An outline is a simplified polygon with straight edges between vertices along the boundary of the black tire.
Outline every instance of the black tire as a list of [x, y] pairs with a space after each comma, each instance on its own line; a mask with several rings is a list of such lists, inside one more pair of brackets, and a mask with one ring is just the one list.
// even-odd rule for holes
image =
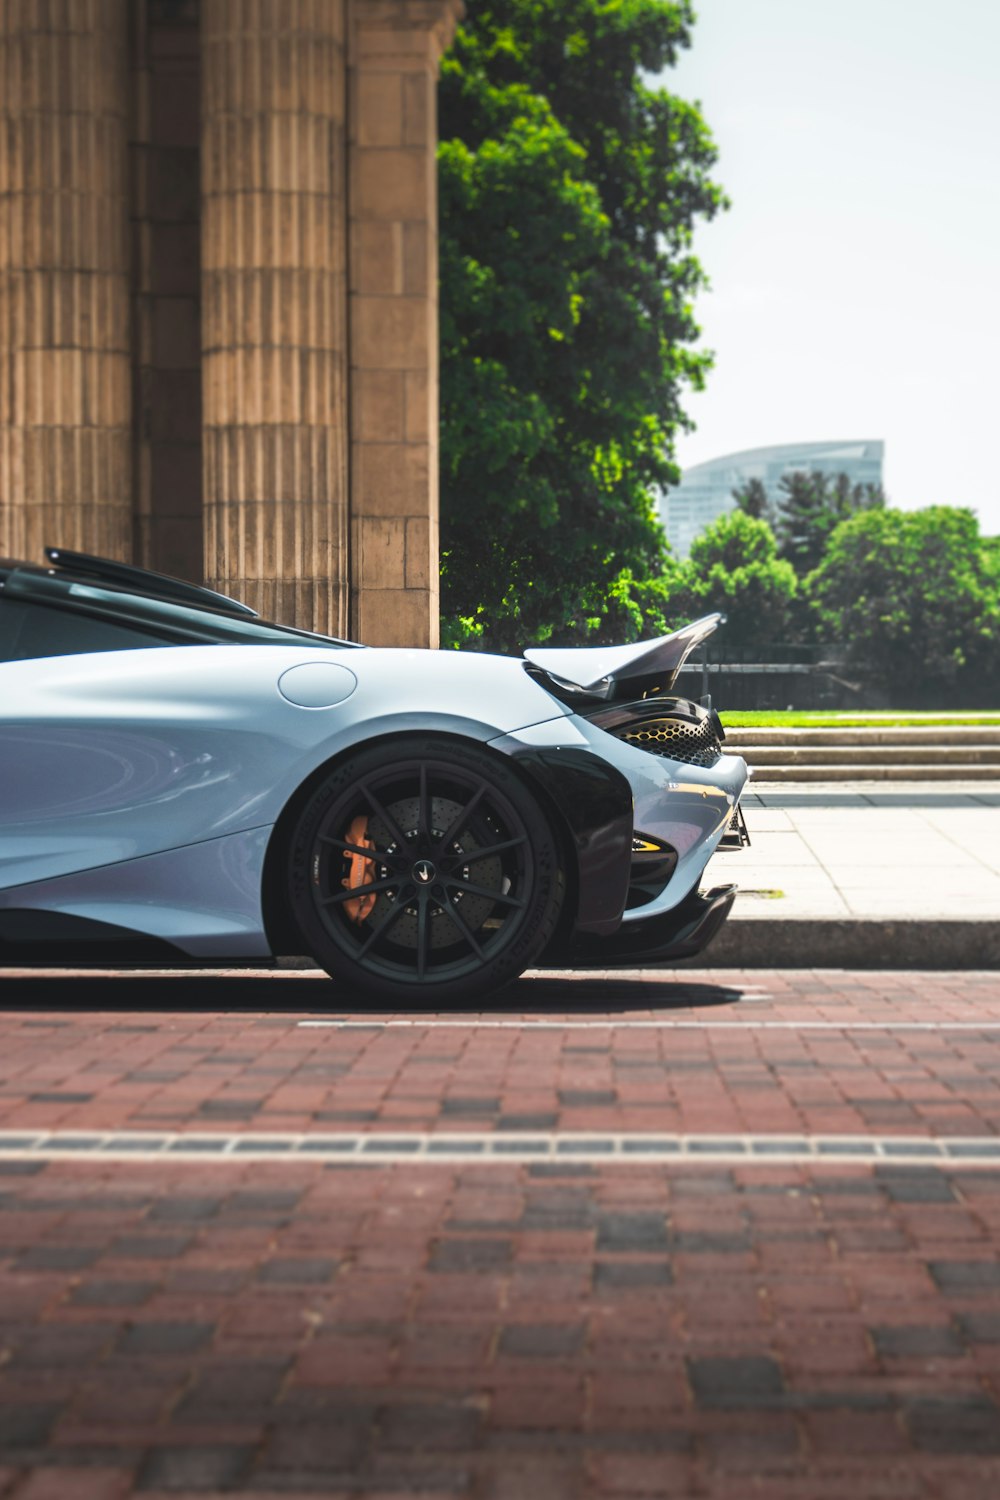
[[414, 736], [365, 747], [330, 771], [302, 811], [289, 841], [288, 887], [291, 910], [311, 955], [330, 975], [360, 996], [392, 1004], [478, 1002], [515, 978], [539, 956], [555, 929], [565, 892], [557, 842], [544, 811], [503, 758], [478, 747], [429, 736]]

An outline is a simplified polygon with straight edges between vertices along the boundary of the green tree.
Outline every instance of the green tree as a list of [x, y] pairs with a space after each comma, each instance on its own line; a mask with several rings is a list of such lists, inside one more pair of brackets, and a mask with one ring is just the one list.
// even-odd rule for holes
[[820, 564], [828, 540], [835, 528], [850, 516], [864, 510], [885, 507], [885, 497], [881, 485], [852, 484], [847, 474], [828, 475], [818, 471], [797, 471], [782, 477], [779, 483], [780, 496], [777, 502], [775, 524], [780, 556], [790, 560], [801, 577]]
[[1000, 685], [1000, 604], [996, 579], [990, 572], [973, 511], [938, 505], [911, 512], [882, 508], [856, 514], [834, 530], [821, 565], [805, 580], [805, 589], [819, 615], [826, 638], [846, 644], [851, 661], [884, 687], [897, 707], [948, 703], [958, 697], [968, 703], [987, 701]]
[[633, 601], [666, 564], [666, 547], [651, 498], [655, 487], [677, 476], [669, 455], [676, 430], [686, 423], [681, 403], [685, 388], [700, 388], [709, 359], [690, 347], [698, 332], [690, 304], [704, 277], [690, 246], [695, 218], [712, 216], [724, 200], [708, 175], [716, 153], [698, 109], [645, 80], [671, 64], [690, 39], [690, 0], [476, 0], [441, 70], [440, 121], [442, 433], [441, 452], [442, 602], [446, 639], [511, 650], [532, 639], [594, 640], [612, 618], [622, 628], [638, 628], [644, 608], [626, 609], [622, 593]]
[[772, 514], [770, 500], [765, 486], [759, 478], [751, 478], [742, 485], [733, 489], [732, 496], [739, 510], [751, 517], [765, 520], [772, 524]]
[[995, 581], [1000, 590], [1000, 536], [983, 537], [981, 547], [984, 566], [987, 572]]
[[778, 558], [775, 536], [767, 522], [737, 509], [716, 519], [693, 541], [687, 566], [669, 596], [669, 612], [676, 623], [718, 609], [727, 615], [726, 639], [741, 648], [787, 641], [792, 627], [797, 590], [796, 572], [788, 562]]

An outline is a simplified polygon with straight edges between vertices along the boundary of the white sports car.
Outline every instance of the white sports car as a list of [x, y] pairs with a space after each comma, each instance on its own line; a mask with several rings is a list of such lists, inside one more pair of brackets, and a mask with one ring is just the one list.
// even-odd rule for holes
[[523, 660], [468, 653], [362, 647], [265, 622], [246, 606], [206, 589], [111, 561], [49, 548], [46, 565], [0, 561], [0, 962], [151, 959], [160, 963], [243, 961], [306, 953], [356, 995], [392, 1002], [480, 1000], [531, 965], [604, 967], [692, 956], [705, 946], [729, 913], [736, 888], [698, 892], [703, 869], [720, 842], [745, 842], [738, 802], [748, 776], [744, 760], [722, 753], [723, 727], [713, 710], [671, 694], [681, 664], [721, 621], [715, 614], [655, 641], [609, 648], [528, 650]]

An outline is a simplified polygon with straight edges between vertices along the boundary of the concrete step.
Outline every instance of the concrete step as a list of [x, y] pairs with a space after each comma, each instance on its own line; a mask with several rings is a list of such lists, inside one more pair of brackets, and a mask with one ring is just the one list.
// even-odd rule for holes
[[925, 765], [880, 764], [869, 762], [857, 762], [850, 764], [792, 764], [756, 765], [751, 758], [748, 763], [755, 767], [755, 781], [760, 782], [914, 781], [918, 782], [943, 781], [954, 783], [969, 781], [988, 781], [1000, 783], [1000, 766], [964, 763]]
[[731, 728], [726, 730], [726, 745], [743, 753], [747, 746], [848, 746], [887, 745], [900, 746], [953, 744], [957, 746], [988, 745], [1000, 747], [1000, 726], [937, 725], [924, 727], [870, 727], [845, 729], [774, 728]]
[[681, 968], [760, 968], [771, 969], [803, 967], [857, 969], [919, 969], [952, 971], [1000, 968], [1000, 920], [948, 918], [784, 918], [773, 914], [760, 918], [741, 916], [738, 896], [736, 910], [704, 953], [682, 963]]
[[974, 745], [923, 744], [906, 746], [862, 745], [815, 746], [811, 745], [752, 745], [738, 747], [749, 763], [756, 766], [787, 765], [831, 765], [854, 766], [862, 764], [882, 765], [921, 766], [987, 765], [994, 767], [1000, 776], [1000, 742], [996, 746]]

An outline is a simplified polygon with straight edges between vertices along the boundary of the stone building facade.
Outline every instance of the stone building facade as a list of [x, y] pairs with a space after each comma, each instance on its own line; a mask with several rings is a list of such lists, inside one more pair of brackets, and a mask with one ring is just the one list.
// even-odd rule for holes
[[453, 35], [463, 0], [4, 0], [0, 7], [0, 555], [39, 559], [44, 544], [95, 552], [201, 581], [241, 597], [269, 617], [378, 644], [437, 645], [437, 299], [435, 87], [440, 56]]

